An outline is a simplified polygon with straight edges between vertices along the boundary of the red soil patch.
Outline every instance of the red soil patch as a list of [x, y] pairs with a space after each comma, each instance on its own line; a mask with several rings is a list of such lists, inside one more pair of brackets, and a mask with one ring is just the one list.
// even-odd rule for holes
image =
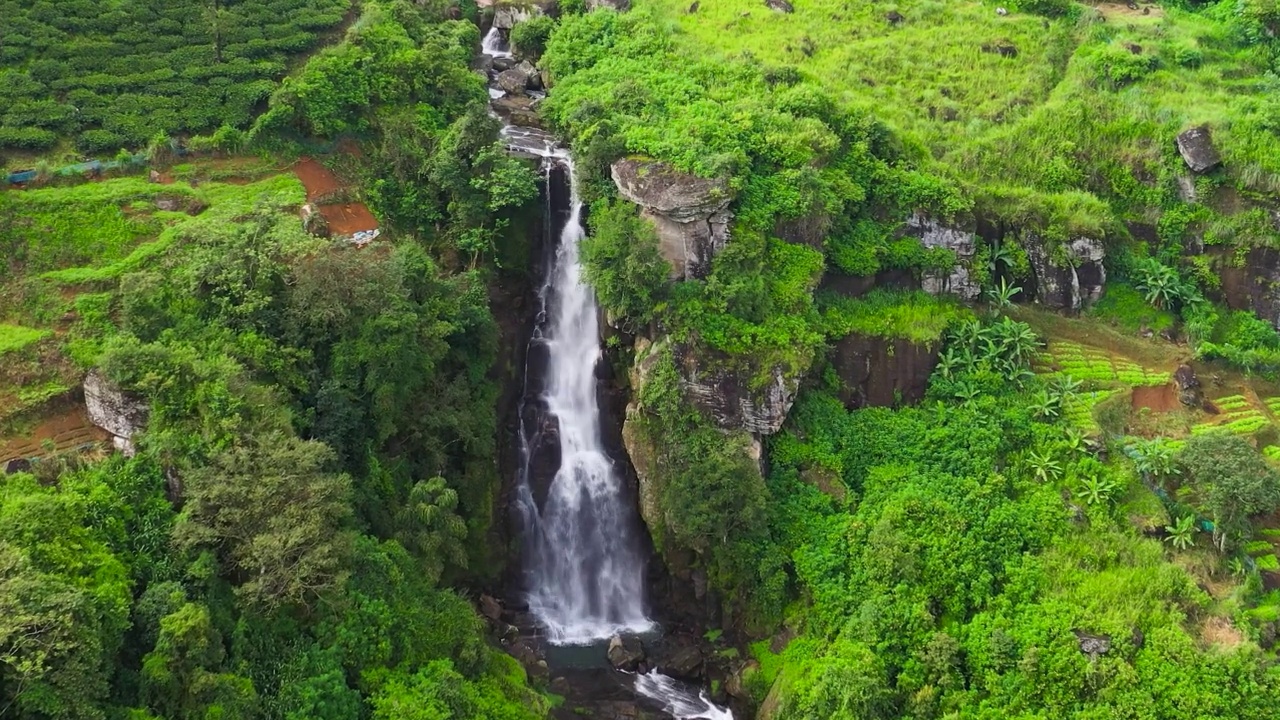
[[343, 186], [335, 174], [323, 165], [313, 159], [303, 157], [293, 168], [295, 173], [305, 187], [307, 200], [312, 201], [342, 190]]
[[1132, 394], [1132, 408], [1136, 410], [1145, 408], [1157, 412], [1169, 412], [1181, 408], [1177, 392], [1171, 383], [1162, 386], [1134, 387]]
[[350, 203], [342, 205], [319, 205], [318, 210], [327, 222], [333, 234], [339, 236], [353, 235], [357, 232], [378, 229], [378, 223], [364, 203]]
[[319, 211], [328, 223], [331, 231], [334, 235], [343, 236], [353, 235], [357, 232], [378, 229], [378, 223], [365, 204], [358, 202], [327, 204], [323, 202], [326, 198], [338, 195], [346, 188], [334, 173], [318, 162], [310, 158], [303, 158], [294, 166], [294, 170], [305, 189], [307, 200], [316, 204]]
[[15, 458], [28, 458], [45, 456], [51, 454], [44, 446], [46, 439], [54, 443], [54, 453], [71, 450], [88, 443], [106, 442], [110, 439], [110, 435], [90, 422], [85, 407], [78, 403], [66, 407], [58, 413], [47, 417], [26, 436], [0, 439], [0, 464]]

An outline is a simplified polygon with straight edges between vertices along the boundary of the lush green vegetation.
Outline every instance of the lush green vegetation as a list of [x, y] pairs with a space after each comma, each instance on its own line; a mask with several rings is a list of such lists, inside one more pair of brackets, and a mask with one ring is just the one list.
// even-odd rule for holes
[[320, 35], [338, 26], [353, 5], [349, 0], [273, 0], [269, 1], [189, 0], [159, 3], [136, 0], [114, 3], [108, 8], [90, 0], [6, 0], [0, 7], [5, 22], [0, 31], [0, 149], [48, 150], [62, 138], [70, 138], [80, 152], [113, 154], [122, 147], [142, 148], [158, 135], [192, 134], [225, 127], [248, 127], [259, 105], [272, 93], [294, 57], [314, 47]]
[[[91, 367], [150, 405], [150, 421], [132, 460], [51, 456], [0, 484], [0, 714], [17, 718], [335, 718], [476, 717], [515, 720], [545, 716], [549, 702], [529, 687], [519, 663], [489, 647], [483, 622], [458, 590], [496, 577], [507, 549], [493, 540], [497, 478], [497, 330], [487, 294], [499, 248], [519, 259], [520, 235], [506, 230], [506, 214], [534, 194], [533, 174], [499, 152], [481, 81], [467, 70], [475, 25], [445, 19], [446, 7], [368, 2], [348, 41], [315, 55], [279, 89], [252, 130], [251, 142], [289, 152], [303, 134], [357, 133], [368, 141], [360, 171], [383, 179], [368, 186], [388, 239], [362, 250], [307, 235], [296, 215], [304, 193], [295, 177], [256, 170], [231, 182], [154, 184], [128, 178], [0, 195], [0, 317], [5, 358], [0, 394], [24, 403], [10, 430], [39, 424], [42, 405]], [[165, 9], [196, 23], [216, 21], [224, 60], [204, 59], [201, 38], [167, 39], [205, 71], [272, 59], [234, 85], [256, 103], [270, 93], [287, 57], [314, 42], [315, 31], [336, 23], [348, 5], [245, 2]], [[99, 25], [79, 27], [81, 41], [63, 43], [65, 51], [121, 52], [98, 37]], [[147, 133], [248, 124], [249, 116], [197, 118], [188, 126], [146, 125]], [[346, 104], [325, 93], [350, 80], [378, 90]], [[252, 19], [256, 43], [231, 32]], [[251, 138], [224, 134], [214, 145], [242, 144]], [[121, 56], [122, 67], [143, 67], [141, 57]]]

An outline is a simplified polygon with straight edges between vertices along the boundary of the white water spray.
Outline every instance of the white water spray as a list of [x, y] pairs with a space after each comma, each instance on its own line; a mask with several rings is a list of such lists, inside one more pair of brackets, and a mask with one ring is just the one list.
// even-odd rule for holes
[[635, 686], [638, 693], [662, 703], [665, 711], [679, 720], [703, 719], [708, 720], [734, 720], [731, 712], [712, 703], [703, 690], [696, 693], [669, 677], [652, 670], [651, 673], [636, 675]]

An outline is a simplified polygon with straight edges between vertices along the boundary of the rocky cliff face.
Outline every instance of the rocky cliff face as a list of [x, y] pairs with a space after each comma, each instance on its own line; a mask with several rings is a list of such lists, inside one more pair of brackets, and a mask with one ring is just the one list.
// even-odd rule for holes
[[641, 215], [653, 223], [657, 231], [660, 253], [671, 265], [671, 279], [676, 280], [704, 278], [710, 273], [712, 257], [723, 249], [729, 238], [729, 226], [732, 216], [728, 209], [733, 196], [724, 180], [703, 178], [679, 172], [662, 162], [628, 158], [612, 163], [611, 174], [620, 195], [641, 207]]
[[976, 232], [971, 221], [948, 224], [921, 212], [916, 212], [906, 222], [906, 235], [919, 238], [924, 247], [949, 249], [956, 254], [957, 264], [948, 273], [926, 273], [922, 280], [922, 289], [932, 294], [954, 294], [967, 301], [975, 300], [980, 294], [980, 288], [972, 277], [970, 269], [976, 250]]
[[794, 401], [800, 380], [786, 377], [781, 368], [773, 368], [768, 374], [768, 380], [763, 386], [753, 387], [744, 373], [718, 367], [681, 349], [676, 350], [677, 367], [680, 371], [680, 387], [686, 398], [709, 417], [718, 427], [728, 430], [743, 430], [753, 434], [770, 435], [779, 431]]
[[105, 378], [99, 371], [93, 370], [86, 377], [83, 384], [85, 400], [89, 418], [94, 424], [112, 434], [114, 445], [128, 456], [132, 456], [134, 452], [133, 437], [145, 429], [149, 418], [149, 406], [144, 398], [125, 392]]
[[1219, 254], [1219, 273], [1222, 279], [1222, 295], [1228, 306], [1234, 310], [1249, 310], [1280, 330], [1280, 250], [1257, 247], [1247, 250], [1243, 266], [1235, 266], [1226, 253]]
[[1038, 236], [1028, 233], [1023, 239], [1022, 245], [1031, 264], [1034, 277], [1034, 288], [1033, 295], [1035, 302], [1054, 309], [1077, 312], [1085, 305], [1096, 301], [1101, 295], [1107, 277], [1103, 263], [1105, 252], [1101, 241], [1088, 238], [1075, 238], [1056, 250]]
[[869, 406], [890, 406], [917, 402], [924, 397], [930, 375], [937, 363], [938, 349], [900, 339], [895, 340], [852, 334], [837, 342], [831, 352], [832, 363], [841, 381], [840, 396], [846, 407], [853, 409]]

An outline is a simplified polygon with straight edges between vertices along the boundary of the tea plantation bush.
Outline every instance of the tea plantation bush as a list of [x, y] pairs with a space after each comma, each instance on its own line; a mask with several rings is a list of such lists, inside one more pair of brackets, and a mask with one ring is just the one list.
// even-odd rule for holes
[[351, 6], [351, 0], [124, 0], [106, 4], [89, 0], [0, 0], [0, 149], [42, 150], [52, 147], [60, 137], [74, 138], [76, 148], [87, 153], [113, 152], [122, 147], [140, 147], [158, 133], [196, 133], [225, 125], [245, 127], [285, 72], [291, 58], [316, 46], [320, 35], [339, 25]]

